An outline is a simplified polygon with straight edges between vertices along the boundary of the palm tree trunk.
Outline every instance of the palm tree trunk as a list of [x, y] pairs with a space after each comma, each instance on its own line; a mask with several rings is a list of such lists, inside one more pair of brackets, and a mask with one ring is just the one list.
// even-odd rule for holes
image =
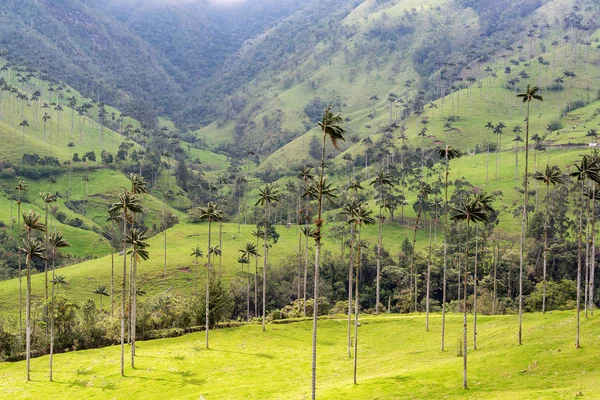
[[[31, 308], [31, 287], [30, 264], [30, 260], [29, 255], [26, 259], [26, 324], [26, 369], [27, 381], [30, 381], [30, 354], [31, 332], [30, 320]], [[30, 230], [28, 230], [28, 241], [30, 237]]]
[[475, 252], [474, 269], [474, 280], [473, 303], [474, 326], [473, 332], [473, 349], [477, 351], [477, 290], [478, 268], [478, 257], [479, 253], [478, 242], [478, 226], [476, 226], [476, 233], [475, 240], [476, 248]]
[[[247, 320], [249, 323], [250, 319], [250, 267], [248, 262], [248, 266], [247, 285]], [[243, 269], [243, 264], [242, 267]]]
[[320, 177], [318, 183], [318, 211], [316, 223], [316, 227], [314, 235], [315, 239], [315, 260], [314, 283], [314, 295], [313, 320], [312, 343], [312, 363], [311, 367], [312, 371], [311, 378], [311, 390], [312, 400], [316, 400], [316, 373], [317, 341], [318, 313], [318, 295], [319, 273], [320, 261], [321, 241], [322, 215], [323, 185], [325, 163], [326, 135], [323, 131], [322, 153], [321, 162]]
[[263, 259], [263, 276], [262, 299], [262, 332], [266, 331], [266, 281], [267, 259], [267, 241], [268, 229], [267, 225], [268, 207], [269, 203], [265, 201], [264, 220], [264, 228]]
[[[45, 291], [45, 300], [44, 313], [44, 317], [46, 324], [46, 336], [47, 338], [49, 333], [48, 308], [48, 261], [46, 258], [44, 261], [44, 269]], [[45, 202], [45, 226], [48, 227], [48, 204], [49, 203]], [[48, 237], [48, 229], [46, 229], [45, 234], [45, 239], [47, 243]]]
[[546, 192], [545, 201], [546, 205], [545, 208], [544, 231], [544, 240], [543, 263], [543, 288], [542, 309], [542, 313], [545, 313], [546, 309], [546, 299], [547, 277], [547, 262], [548, 240], [548, 229], [549, 219], [548, 221], [549, 213], [548, 201], [549, 197], [549, 183], [550, 182], [546, 181]]
[[[255, 257], [255, 263], [254, 288], [254, 316], [258, 318], [258, 257], [259, 256]], [[258, 235], [256, 241], [257, 249], [259, 244], [259, 240]]]
[[[595, 218], [595, 196], [596, 192], [595, 188], [596, 184], [593, 182], [592, 209], [591, 223], [592, 225], [592, 245], [590, 267], [590, 276], [589, 283], [588, 298], [590, 314], [593, 315], [594, 301], [594, 282], [595, 276], [596, 254], [596, 245]], [[587, 46], [586, 49], [587, 52]]]
[[[303, 298], [303, 317], [306, 317], [306, 311], [307, 291], [307, 279], [309, 259], [309, 252], [308, 235], [307, 233], [305, 236], [305, 256], [304, 265]], [[308, 233], [308, 225], [305, 224], [306, 232]]]
[[426, 287], [426, 331], [429, 331], [429, 320], [430, 298], [430, 293], [431, 271], [431, 257], [432, 249], [431, 245], [432, 231], [432, 222], [430, 222], [429, 231], [429, 245], [428, 264], [427, 268]]
[[463, 286], [463, 389], [467, 389], [467, 292], [468, 270], [469, 246], [469, 220], [467, 220], [467, 230], [465, 246], [466, 251], [466, 257], [464, 269]]
[[585, 179], [582, 179], [581, 186], [581, 193], [580, 216], [579, 224], [578, 243], [577, 278], [577, 308], [576, 325], [577, 323], [576, 332], [576, 349], [580, 348], [580, 314], [581, 292], [581, 279], [582, 257], [582, 241], [583, 219], [584, 197], [584, 185]]
[[[131, 367], [135, 369], [135, 354], [136, 326], [136, 315], [137, 309], [136, 305], [137, 301], [137, 258], [135, 254], [132, 254], [133, 261], [132, 270], [131, 288], [132, 294], [131, 296], [132, 300], [130, 313], [131, 315], [130, 320], [131, 326], [130, 330], [131, 338]], [[135, 247], [133, 249], [135, 252]]]
[[113, 316], [114, 312], [114, 252], [111, 252], [111, 317]]
[[[219, 254], [219, 275], [222, 276], [222, 232], [223, 234], [222, 227], [222, 221], [219, 221], [219, 248], [221, 251]], [[165, 238], [166, 236], [166, 230], [165, 232]]]
[[127, 267], [127, 246], [126, 242], [127, 220], [127, 214], [124, 210], [123, 219], [123, 273], [122, 288], [121, 311], [121, 366], [121, 376], [125, 376], [124, 373], [124, 357], [125, 335], [125, 317], [126, 289]]
[[[49, 380], [53, 382], [53, 363], [54, 341], [54, 304], [55, 300], [54, 296], [54, 282], [52, 285], [51, 293], [50, 318], [50, 343], [49, 366]], [[55, 278], [55, 265], [54, 258], [53, 256], [52, 271], [52, 283]]]
[[529, 128], [530, 102], [527, 103], [526, 122], [525, 155], [524, 193], [521, 224], [520, 254], [519, 269], [519, 316], [518, 343], [522, 345], [522, 326], [523, 304], [523, 276], [524, 262], [525, 240], [525, 233], [527, 214], [528, 192], [528, 165], [529, 153], [528, 149], [529, 143]]
[[352, 357], [351, 349], [352, 345], [351, 328], [352, 302], [353, 296], [353, 272], [354, 266], [353, 255], [355, 250], [354, 247], [354, 236], [355, 224], [351, 224], [350, 241], [350, 254], [349, 263], [348, 298], [348, 357]]
[[357, 257], [355, 272], [355, 321], [354, 325], [355, 329], [354, 334], [354, 372], [353, 370], [354, 383], [356, 386], [357, 382], [357, 372], [358, 338], [358, 333], [359, 297], [359, 273], [361, 265], [361, 242], [360, 244], [361, 231], [360, 224], [358, 227], [358, 234], [357, 247], [356, 251]]
[[445, 159], [446, 163], [445, 170], [446, 168], [445, 179], [445, 192], [444, 215], [444, 228], [443, 271], [443, 280], [442, 303], [442, 317], [441, 340], [441, 351], [444, 351], [445, 343], [445, 325], [446, 303], [447, 279], [447, 236], [448, 214], [448, 186], [449, 164], [448, 152], [446, 151]]
[[[375, 314], [379, 314], [380, 292], [380, 278], [381, 260], [382, 238], [382, 206], [380, 205], [379, 209], [378, 232], [377, 254], [376, 267], [376, 297]], [[380, 188], [380, 201], [382, 201], [382, 192]]]
[[[21, 252], [19, 249], [18, 254], [18, 263], [19, 285], [19, 348], [22, 349], [22, 324], [23, 320], [22, 313], [22, 269]], [[22, 217], [20, 209], [21, 209], [21, 196], [19, 190], [19, 198], [17, 203], [18, 207], [17, 218], [17, 243], [20, 243], [21, 239], [20, 232], [20, 222]]]
[[210, 269], [211, 265], [210, 262], [211, 254], [210, 250], [211, 246], [211, 220], [209, 216], [208, 223], [208, 244], [207, 265], [206, 286], [206, 290], [205, 294], [206, 298], [205, 305], [205, 320], [206, 342], [206, 348], [209, 349], [209, 311], [210, 289]]

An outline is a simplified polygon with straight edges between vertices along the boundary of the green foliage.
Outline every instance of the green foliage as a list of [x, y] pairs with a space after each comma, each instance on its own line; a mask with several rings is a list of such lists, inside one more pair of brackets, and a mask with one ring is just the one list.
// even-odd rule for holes
[[[546, 294], [547, 298], [546, 303], [546, 311], [557, 310], [568, 310], [577, 307], [575, 302], [577, 289], [574, 281], [564, 279], [559, 282], [549, 281], [546, 284]], [[532, 293], [526, 298], [525, 305], [527, 311], [535, 311], [540, 310], [542, 306], [543, 282], [536, 283], [536, 286]]]

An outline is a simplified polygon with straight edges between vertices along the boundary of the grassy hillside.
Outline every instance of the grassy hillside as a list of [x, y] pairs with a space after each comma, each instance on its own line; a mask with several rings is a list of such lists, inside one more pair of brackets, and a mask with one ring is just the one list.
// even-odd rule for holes
[[[514, 316], [479, 316], [478, 321], [478, 351], [469, 350], [469, 390], [462, 390], [462, 357], [456, 357], [454, 346], [462, 326], [462, 316], [450, 314], [447, 320], [448, 352], [439, 351], [441, 317], [432, 315], [430, 332], [424, 332], [424, 315], [362, 317], [359, 338], [358, 385], [352, 385], [353, 360], [346, 357], [346, 320], [322, 320], [319, 324], [317, 393], [319, 398], [390, 399], [417, 398], [484, 399], [562, 399], [580, 396], [593, 397], [600, 388], [597, 378], [600, 366], [598, 355], [599, 339], [595, 333], [600, 327], [597, 317], [585, 319], [582, 324], [582, 349], [574, 349], [575, 322], [573, 312], [556, 312], [545, 314], [528, 314], [524, 321], [524, 345], [518, 347], [516, 336], [518, 318]], [[54, 384], [47, 383], [48, 357], [32, 359], [32, 382], [25, 382], [25, 362], [0, 364], [0, 389], [4, 394], [17, 399], [34, 397], [83, 399], [108, 397], [118, 399], [137, 397], [160, 399], [167, 395], [183, 399], [213, 398], [242, 399], [250, 398], [273, 399], [301, 399], [310, 396], [310, 360], [311, 322], [269, 326], [264, 334], [258, 325], [212, 331], [210, 351], [204, 348], [204, 332], [197, 333], [178, 338], [137, 343], [136, 370], [126, 369], [126, 378], [119, 377], [119, 347], [55, 355]]]
[[[194, 258], [189, 255], [197, 245], [206, 253], [207, 239], [207, 224], [194, 224], [182, 223], [167, 231], [167, 278], [164, 280], [164, 236], [160, 234], [149, 240], [150, 260], [141, 263], [138, 269], [138, 282], [149, 295], [158, 294], [171, 287], [174, 293], [189, 294], [196, 290], [197, 286], [204, 278], [204, 263], [198, 267], [194, 266]], [[80, 302], [94, 297], [93, 292], [100, 284], [110, 287], [111, 265], [111, 256], [106, 256], [60, 269], [60, 274], [65, 276], [68, 284], [62, 292], [75, 302]], [[223, 226], [223, 245], [222, 268], [224, 280], [228, 282], [232, 281], [242, 269], [237, 261], [239, 250], [248, 242], [257, 241], [250, 233], [256, 226], [242, 225], [239, 234], [237, 224], [226, 222]], [[298, 242], [298, 233], [295, 227], [289, 228], [277, 226], [280, 237], [269, 253], [269, 265], [273, 268], [280, 268], [286, 257], [295, 256]], [[0, 314], [11, 318], [18, 309], [18, 279], [0, 281]], [[400, 251], [400, 246], [405, 237], [412, 234], [410, 229], [385, 226], [384, 233], [389, 248], [395, 252]], [[43, 297], [44, 277], [42, 273], [32, 277], [33, 297], [39, 299]], [[374, 245], [377, 239], [377, 228], [372, 226], [364, 228], [363, 239]], [[323, 250], [339, 255], [339, 241], [335, 242], [329, 237], [325, 237]], [[115, 253], [115, 284], [121, 281], [122, 257]], [[426, 245], [426, 232], [419, 232], [418, 238], [421, 247]], [[212, 242], [218, 244], [218, 225], [214, 224]], [[65, 233], [66, 240], [74, 239], [76, 244], [80, 243], [70, 230]], [[221, 266], [218, 259], [212, 262], [216, 271], [220, 271]], [[315, 241], [310, 240], [311, 255]], [[259, 268], [262, 269], [262, 259], [259, 259]]]

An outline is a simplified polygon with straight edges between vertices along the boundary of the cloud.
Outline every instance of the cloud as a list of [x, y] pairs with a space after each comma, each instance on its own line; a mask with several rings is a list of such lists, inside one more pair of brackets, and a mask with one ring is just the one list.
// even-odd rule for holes
[[[135, 4], [139, 6], [144, 5], [179, 5], [183, 4], [196, 3], [201, 0], [112, 0], [112, 3], [121, 4]], [[207, 0], [210, 5], [217, 7], [228, 7], [242, 4], [247, 2], [247, 0]]]
[[233, 6], [245, 3], [247, 1], [245, 0], [208, 0], [211, 5], [215, 6], [226, 7]]

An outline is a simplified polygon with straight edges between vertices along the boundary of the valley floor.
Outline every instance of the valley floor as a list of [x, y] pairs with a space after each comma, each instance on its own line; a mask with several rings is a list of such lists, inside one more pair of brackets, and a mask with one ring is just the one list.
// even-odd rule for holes
[[[462, 336], [462, 315], [452, 314], [448, 316], [446, 352], [440, 352], [441, 315], [433, 314], [430, 320], [430, 332], [425, 332], [425, 315], [398, 315], [366, 316], [362, 318], [359, 336], [358, 385], [352, 385], [353, 360], [347, 357], [347, 319], [325, 320], [319, 322], [317, 397], [321, 399], [416, 399], [461, 398], [484, 399], [560, 399], [577, 397], [594, 398], [600, 390], [600, 315], [582, 319], [581, 349], [575, 349], [575, 311], [527, 314], [524, 318], [524, 345], [517, 346], [517, 316], [478, 316], [478, 350], [472, 351], [472, 315], [469, 320], [469, 390], [462, 390], [462, 358], [456, 355], [457, 340]], [[55, 383], [48, 382], [48, 356], [32, 360], [32, 382], [25, 382], [25, 362], [0, 364], [0, 393], [2, 398], [72, 399], [310, 399], [311, 321], [284, 325], [269, 324], [264, 334], [259, 324], [210, 332], [211, 350], [205, 349], [203, 332], [172, 339], [139, 342], [135, 371], [127, 367], [125, 379], [119, 376], [119, 346], [55, 355]]]

